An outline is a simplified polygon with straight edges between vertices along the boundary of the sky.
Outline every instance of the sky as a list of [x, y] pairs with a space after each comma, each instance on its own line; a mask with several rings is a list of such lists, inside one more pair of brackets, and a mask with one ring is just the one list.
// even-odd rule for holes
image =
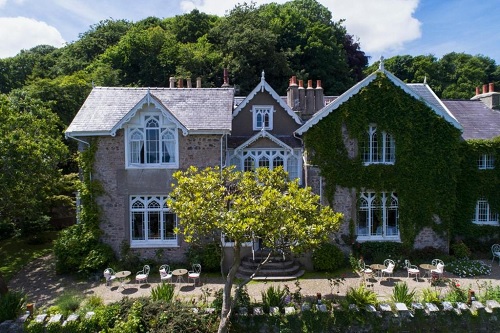
[[[493, 59], [500, 66], [500, 0], [316, 0], [331, 11], [334, 22], [343, 19], [347, 32], [355, 37], [360, 43], [361, 49], [370, 59], [370, 64], [382, 57], [389, 58], [396, 55], [433, 55], [439, 58], [450, 52], [461, 52], [473, 55], [483, 55]], [[0, 58], [11, 57], [22, 51], [44, 43], [58, 48], [75, 41], [92, 26], [106, 19], [125, 19], [133, 23], [151, 16], [164, 18], [187, 13], [196, 8], [201, 12], [223, 16], [236, 5], [246, 0], [48, 0], [0, 0]], [[252, 0], [258, 5], [271, 2], [284, 3], [286, 0]]]

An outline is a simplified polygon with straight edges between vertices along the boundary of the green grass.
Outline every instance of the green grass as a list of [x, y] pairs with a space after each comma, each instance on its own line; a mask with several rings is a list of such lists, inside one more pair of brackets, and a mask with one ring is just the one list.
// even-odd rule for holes
[[57, 232], [46, 232], [42, 234], [45, 241], [41, 244], [33, 244], [26, 238], [15, 238], [4, 240], [0, 243], [0, 258], [3, 258], [0, 262], [0, 271], [6, 281], [9, 281], [13, 276], [16, 273], [27, 264], [35, 259], [49, 254], [52, 250], [53, 245], [52, 241], [57, 237]]

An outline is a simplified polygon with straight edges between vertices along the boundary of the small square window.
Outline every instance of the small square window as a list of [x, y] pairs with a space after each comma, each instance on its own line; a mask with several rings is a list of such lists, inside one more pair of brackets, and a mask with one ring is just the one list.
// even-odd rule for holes
[[489, 169], [494, 169], [495, 159], [493, 155], [491, 154], [482, 154], [484, 155], [480, 155], [477, 162], [478, 166], [478, 169], [482, 170]]

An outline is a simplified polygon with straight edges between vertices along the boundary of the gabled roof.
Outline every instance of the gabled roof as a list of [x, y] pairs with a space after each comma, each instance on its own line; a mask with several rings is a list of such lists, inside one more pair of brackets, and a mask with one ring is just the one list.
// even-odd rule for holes
[[66, 131], [66, 136], [115, 135], [117, 130], [130, 120], [145, 103], [155, 104], [165, 115], [178, 124], [185, 134], [190, 133], [229, 133], [231, 129], [234, 89], [230, 88], [129, 88], [95, 87], [91, 92]]
[[264, 130], [261, 130], [243, 143], [239, 146], [235, 148], [236, 151], [241, 150], [246, 148], [256, 141], [261, 138], [266, 138], [270, 140], [279, 146], [283, 148], [288, 150], [292, 150], [292, 148], [279, 139], [268, 132]]
[[237, 116], [237, 115], [255, 96], [258, 92], [262, 92], [267, 91], [276, 101], [288, 114], [292, 118], [294, 119], [297, 124], [302, 125], [302, 122], [300, 118], [276, 92], [265, 80], [264, 72], [263, 70], [260, 83], [238, 104], [236, 108], [233, 112], [233, 117]]
[[[416, 99], [421, 101], [429, 107], [438, 115], [442, 117], [458, 129], [462, 129], [461, 125], [439, 100], [426, 84], [425, 85], [429, 90], [422, 96], [417, 91], [417, 89], [413, 89], [408, 85], [386, 70], [383, 66], [383, 62], [381, 60], [381, 65], [378, 70], [374, 72], [358, 83], [349, 89], [332, 102], [316, 113], [302, 126], [294, 132], [299, 135], [303, 134], [325, 117], [346, 102], [353, 96], [357, 94], [363, 88], [369, 85], [379, 74], [383, 74], [395, 85], [402, 89], [403, 91]], [[423, 93], [426, 90], [422, 90]]]
[[500, 111], [494, 110], [487, 107], [484, 103], [479, 100], [443, 100], [444, 105], [450, 110], [463, 127], [462, 138], [466, 140], [473, 139], [491, 139], [500, 135]]

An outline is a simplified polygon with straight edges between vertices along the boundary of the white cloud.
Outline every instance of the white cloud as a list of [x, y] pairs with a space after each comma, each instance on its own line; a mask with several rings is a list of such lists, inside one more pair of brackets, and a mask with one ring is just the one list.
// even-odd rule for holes
[[61, 47], [65, 42], [61, 35], [57, 29], [43, 22], [24, 17], [0, 17], [0, 46], [0, 58], [3, 58], [15, 56], [21, 49], [29, 49], [35, 46], [43, 44], [51, 45], [57, 47]]
[[327, 0], [322, 2], [329, 7], [334, 16], [335, 20], [345, 19], [344, 23], [348, 33], [353, 35], [359, 37], [361, 44], [361, 49], [367, 53], [388, 51], [391, 52], [397, 51], [402, 49], [405, 42], [412, 41], [421, 37], [421, 23], [413, 16], [420, 0], [359, 0], [355, 1], [335, 0]]

